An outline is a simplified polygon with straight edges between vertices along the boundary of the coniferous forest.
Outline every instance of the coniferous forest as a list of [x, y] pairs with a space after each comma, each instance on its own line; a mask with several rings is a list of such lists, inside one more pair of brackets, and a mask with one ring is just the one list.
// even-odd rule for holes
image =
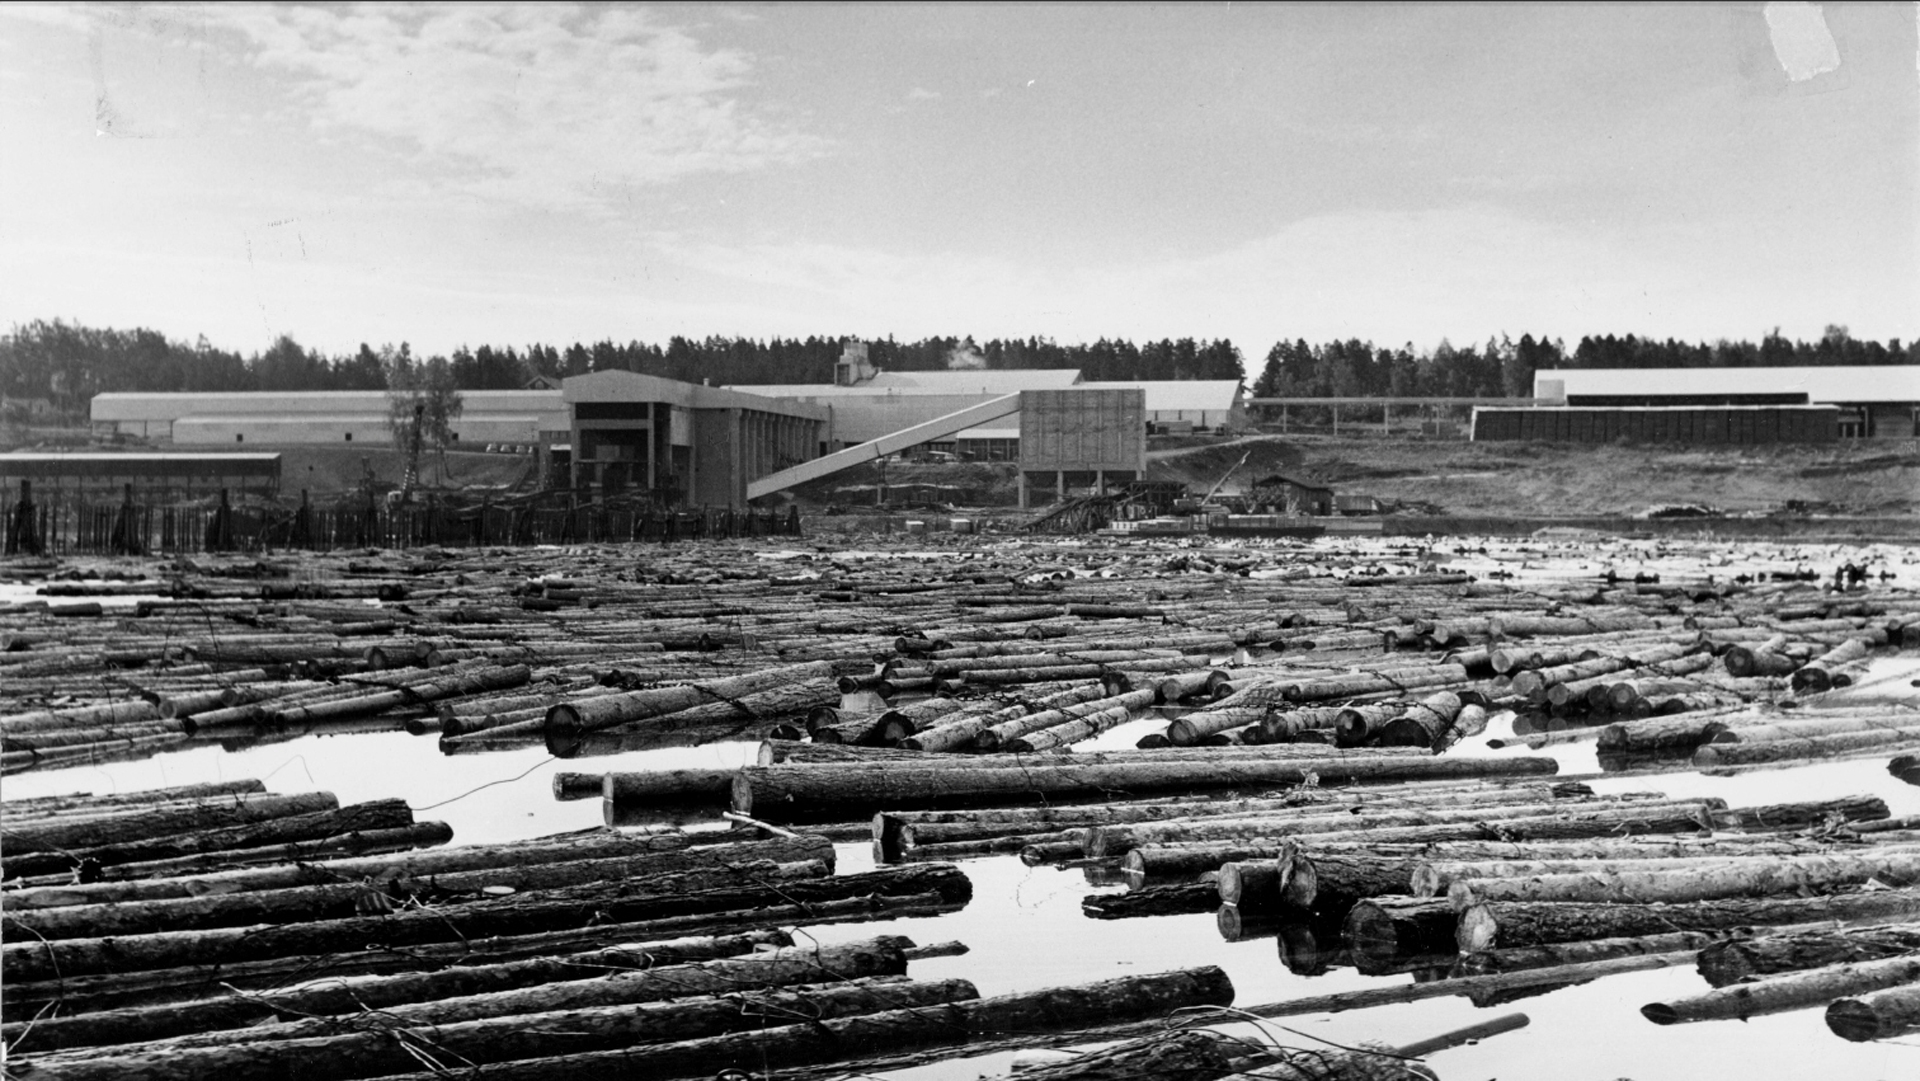
[[[1245, 379], [1253, 397], [1528, 396], [1535, 369], [1559, 367], [1615, 368], [1920, 364], [1920, 343], [1862, 341], [1836, 325], [1813, 343], [1770, 333], [1760, 340], [1697, 343], [1613, 335], [1583, 338], [1570, 350], [1563, 341], [1499, 335], [1479, 344], [1387, 347], [1355, 339], [1317, 343], [1283, 340], [1255, 359], [1226, 339], [1102, 340], [1068, 345], [1039, 337], [978, 342], [969, 336], [869, 341], [870, 360], [882, 371], [941, 370], [959, 364], [987, 369], [1077, 368], [1090, 380]], [[664, 345], [640, 342], [462, 346], [446, 356], [416, 357], [406, 342], [331, 356], [281, 335], [266, 351], [247, 355], [215, 346], [203, 337], [189, 344], [147, 329], [121, 330], [36, 319], [0, 336], [0, 393], [13, 400], [45, 400], [54, 412], [81, 418], [93, 394], [116, 391], [175, 392], [385, 390], [390, 371], [443, 366], [461, 390], [521, 388], [537, 376], [559, 377], [616, 369], [713, 384], [827, 383], [848, 336], [793, 338], [671, 337]]]

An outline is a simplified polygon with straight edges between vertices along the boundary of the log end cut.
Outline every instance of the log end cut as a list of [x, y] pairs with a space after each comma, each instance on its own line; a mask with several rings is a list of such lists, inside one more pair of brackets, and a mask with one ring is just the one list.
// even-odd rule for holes
[[1835, 1034], [1850, 1041], [1865, 1042], [1881, 1038], [1883, 1034], [1881, 1020], [1878, 1014], [1869, 1003], [1857, 998], [1835, 1000], [1827, 1007], [1825, 1018], [1829, 1029]]

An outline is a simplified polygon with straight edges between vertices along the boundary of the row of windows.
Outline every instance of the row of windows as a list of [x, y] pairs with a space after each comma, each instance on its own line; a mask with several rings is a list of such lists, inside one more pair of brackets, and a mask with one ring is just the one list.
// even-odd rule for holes
[[[351, 431], [344, 433], [344, 442], [352, 442], [354, 437]], [[235, 433], [235, 439], [236, 443], [244, 443], [244, 433]], [[458, 432], [450, 433], [450, 442], [458, 442], [460, 437]]]

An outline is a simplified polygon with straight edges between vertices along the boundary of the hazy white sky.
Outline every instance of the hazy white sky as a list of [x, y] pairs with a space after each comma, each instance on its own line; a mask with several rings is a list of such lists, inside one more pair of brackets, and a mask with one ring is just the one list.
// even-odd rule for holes
[[59, 317], [259, 350], [280, 332], [331, 351], [403, 339], [428, 352], [465, 344], [739, 335], [1232, 337], [1254, 365], [1276, 338], [1366, 337], [1383, 344], [1597, 333], [1756, 338], [1775, 325], [1806, 338], [1837, 322], [1863, 337], [1920, 337], [1920, 52], [1915, 5], [1270, 6], [1236, 5], [193, 6], [0, 8], [0, 323]]

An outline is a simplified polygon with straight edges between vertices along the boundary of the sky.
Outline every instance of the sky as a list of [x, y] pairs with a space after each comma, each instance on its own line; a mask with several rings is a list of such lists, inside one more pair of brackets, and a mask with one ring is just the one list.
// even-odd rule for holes
[[1489, 5], [810, 4], [800, 5], [0, 6], [0, 325], [57, 318], [259, 351], [281, 334], [332, 353], [403, 340], [424, 354], [471, 345], [743, 336], [1231, 338], [1254, 366], [1276, 339], [1360, 338], [1387, 345], [1629, 333], [1691, 340], [1819, 336], [1830, 323], [1876, 339], [1920, 337], [1920, 47], [1915, 4]]

